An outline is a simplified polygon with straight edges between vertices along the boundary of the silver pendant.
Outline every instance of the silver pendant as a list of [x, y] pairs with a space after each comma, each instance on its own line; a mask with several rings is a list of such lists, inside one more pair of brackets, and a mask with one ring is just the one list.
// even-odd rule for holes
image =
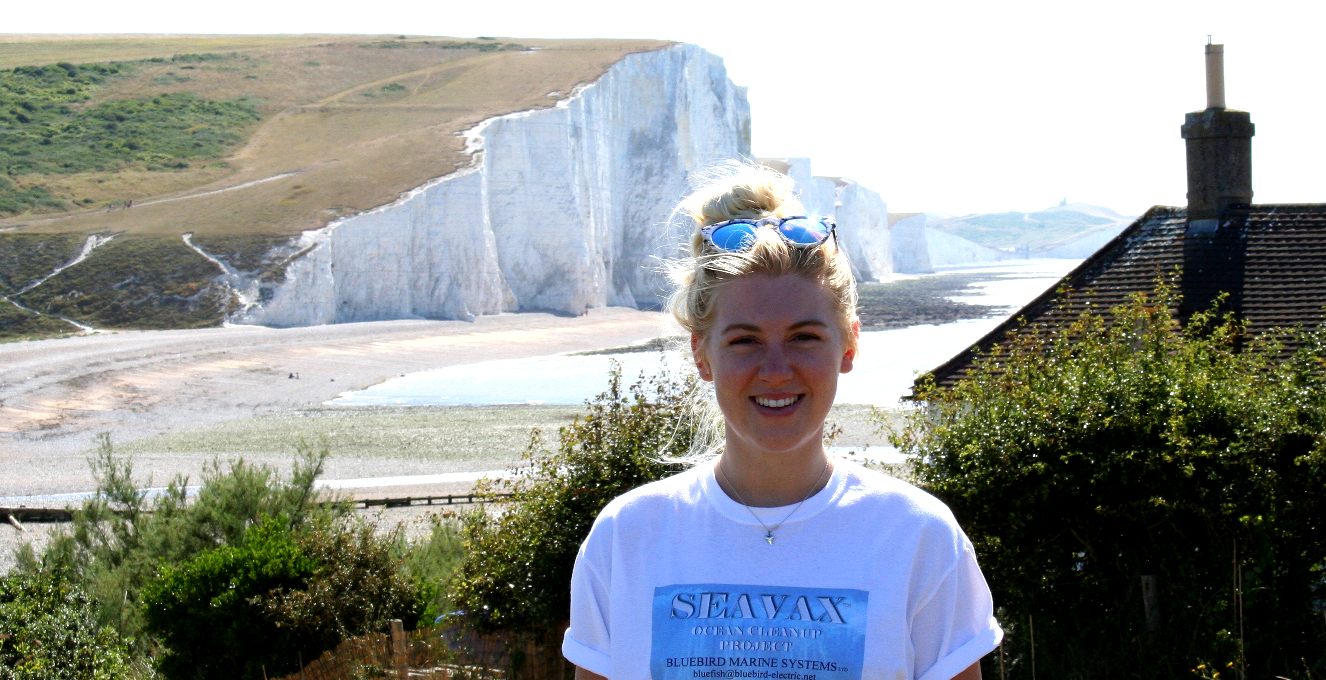
[[774, 543], [774, 537], [771, 531], [767, 531], [766, 534], [765, 539], [768, 544], [773, 545]]

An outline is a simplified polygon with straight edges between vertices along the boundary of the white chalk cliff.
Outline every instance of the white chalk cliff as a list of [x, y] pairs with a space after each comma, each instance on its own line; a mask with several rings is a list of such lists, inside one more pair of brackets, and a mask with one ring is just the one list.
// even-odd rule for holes
[[787, 174], [796, 184], [799, 196], [807, 211], [815, 215], [833, 216], [838, 224], [838, 236], [852, 263], [854, 276], [860, 281], [885, 281], [895, 272], [886, 202], [876, 193], [849, 179], [813, 176], [810, 160], [805, 158], [784, 158], [780, 159], [762, 159], [763, 163]]
[[[305, 233], [287, 251], [299, 254], [280, 285], [262, 295], [254, 282], [240, 297], [255, 302], [235, 315], [234, 322], [285, 326], [422, 317], [460, 319], [511, 311], [548, 311], [575, 315], [599, 306], [658, 307], [666, 290], [660, 262], [680, 253], [691, 226], [670, 218], [675, 201], [688, 191], [687, 175], [719, 160], [749, 157], [750, 114], [744, 88], [731, 84], [720, 59], [695, 46], [679, 45], [662, 50], [629, 55], [610, 68], [602, 78], [548, 109], [516, 113], [487, 121], [470, 132], [474, 160], [470, 167], [417, 188], [390, 204]], [[763, 160], [792, 177], [808, 212], [837, 218], [840, 239], [860, 281], [877, 281], [918, 267], [908, 250], [895, 252], [885, 201], [876, 193], [848, 179], [814, 176], [807, 158]], [[912, 250], [925, 250], [924, 231], [911, 235]]]
[[721, 159], [749, 156], [750, 111], [744, 89], [731, 84], [720, 59], [695, 46], [677, 45], [662, 50], [627, 55], [602, 77], [551, 108], [493, 118], [470, 132], [475, 155], [472, 166], [409, 192], [393, 203], [304, 234], [295, 248], [305, 253], [287, 267], [285, 280], [265, 301], [237, 314], [236, 322], [286, 326], [418, 317], [469, 319], [476, 315], [532, 310], [577, 314], [597, 305], [656, 307], [664, 286], [658, 259], [675, 255], [684, 235], [667, 221], [674, 202], [687, 191], [687, 174]]

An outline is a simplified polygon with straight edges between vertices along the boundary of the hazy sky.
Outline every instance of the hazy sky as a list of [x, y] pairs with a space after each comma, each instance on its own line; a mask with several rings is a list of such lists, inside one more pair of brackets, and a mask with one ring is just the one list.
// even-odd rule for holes
[[488, 0], [415, 2], [392, 0], [350, 3], [232, 0], [222, 3], [146, 0], [65, 0], [51, 3], [7, 2], [0, 23], [2, 33], [371, 33], [475, 37], [646, 37], [695, 43], [722, 57], [735, 84], [749, 87], [755, 155], [809, 157], [816, 174], [850, 177], [881, 194], [894, 212], [930, 211], [956, 213], [1038, 210], [1068, 198], [1136, 214], [1155, 204], [1185, 204], [1184, 146], [1178, 132], [1185, 113], [1205, 108], [1203, 47], [1209, 35], [1225, 46], [1227, 104], [1250, 112], [1257, 132], [1252, 144], [1256, 202], [1326, 202], [1326, 91], [1320, 86], [1326, 61], [1322, 36], [1326, 5], [1308, 1], [1167, 0], [951, 2], [923, 0], [878, 3], [688, 0], [649, 3], [597, 0]]

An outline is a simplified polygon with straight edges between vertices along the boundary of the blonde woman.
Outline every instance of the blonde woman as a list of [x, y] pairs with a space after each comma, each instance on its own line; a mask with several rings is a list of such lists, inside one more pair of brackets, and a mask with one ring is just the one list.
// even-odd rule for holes
[[690, 335], [691, 353], [700, 378], [711, 384], [722, 422], [707, 456], [686, 472], [636, 489], [611, 502], [596, 521], [577, 558], [573, 577], [571, 619], [562, 652], [577, 668], [577, 678], [758, 678], [769, 680], [943, 679], [980, 677], [979, 660], [998, 645], [1003, 633], [993, 617], [991, 598], [968, 540], [944, 504], [908, 484], [828, 455], [823, 444], [824, 422], [834, 400], [839, 375], [853, 369], [859, 332], [855, 283], [832, 220], [805, 214], [787, 177], [760, 166], [732, 165], [681, 203], [680, 210], [695, 220], [691, 257], [676, 266], [670, 309]]

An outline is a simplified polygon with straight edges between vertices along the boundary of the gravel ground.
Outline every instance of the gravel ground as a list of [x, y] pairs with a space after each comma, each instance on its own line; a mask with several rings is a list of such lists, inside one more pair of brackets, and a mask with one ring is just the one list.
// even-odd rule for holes
[[[107, 333], [62, 339], [0, 344], [0, 497], [89, 490], [95, 484], [86, 462], [100, 432], [109, 433], [117, 450], [142, 450], [135, 463], [136, 471], [164, 483], [178, 473], [196, 476], [203, 463], [221, 450], [174, 450], [165, 443], [211, 429], [224, 435], [228, 426], [270, 433], [320, 410], [323, 403], [346, 391], [361, 389], [404, 373], [488, 360], [529, 357], [637, 343], [671, 331], [663, 313], [604, 307], [577, 318], [540, 314], [514, 314], [480, 317], [474, 321], [393, 321], [282, 329], [246, 326], [195, 330]], [[379, 456], [366, 452], [360, 465], [353, 454], [335, 462], [328, 475], [373, 476]], [[258, 449], [249, 457], [262, 462], [287, 462], [291, 453], [270, 446]], [[317, 427], [290, 427], [296, 438], [285, 437], [287, 447], [305, 432], [316, 439]], [[421, 462], [408, 455], [386, 474], [405, 474], [398, 470]]]

